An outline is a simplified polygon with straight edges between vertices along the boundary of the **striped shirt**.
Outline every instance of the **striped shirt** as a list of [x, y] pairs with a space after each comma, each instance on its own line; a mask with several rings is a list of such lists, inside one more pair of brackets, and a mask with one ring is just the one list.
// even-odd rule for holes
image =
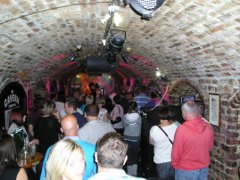
[[140, 111], [140, 108], [145, 106], [150, 100], [150, 98], [143, 93], [139, 94], [138, 96], [134, 97], [134, 101], [136, 102], [138, 107], [138, 111]]

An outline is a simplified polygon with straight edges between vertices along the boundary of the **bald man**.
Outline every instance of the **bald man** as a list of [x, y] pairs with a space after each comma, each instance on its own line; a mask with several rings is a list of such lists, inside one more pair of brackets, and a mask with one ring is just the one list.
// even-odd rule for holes
[[[66, 138], [70, 139], [74, 141], [81, 146], [82, 150], [83, 148], [85, 162], [86, 164], [83, 180], [87, 180], [90, 177], [96, 173], [96, 164], [94, 160], [94, 156], [95, 150], [96, 149], [95, 145], [89, 143], [84, 141], [80, 140], [78, 136], [78, 132], [79, 128], [76, 117], [73, 115], [67, 115], [62, 119], [61, 124], [61, 131], [64, 135], [64, 139]], [[48, 158], [50, 152], [52, 148], [52, 146], [51, 145], [48, 149], [44, 158], [42, 171], [41, 174], [40, 180], [44, 180], [46, 175], [46, 165]]]
[[78, 136], [78, 132], [79, 126], [77, 122], [76, 117], [73, 115], [68, 115], [66, 116], [65, 117], [61, 122], [61, 129], [60, 129], [61, 131], [64, 135], [64, 137], [69, 137], [73, 136], [77, 137]]

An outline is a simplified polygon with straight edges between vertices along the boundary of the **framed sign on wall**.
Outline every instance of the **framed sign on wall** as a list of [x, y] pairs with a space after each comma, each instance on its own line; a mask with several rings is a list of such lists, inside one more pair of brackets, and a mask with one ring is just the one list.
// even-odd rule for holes
[[209, 123], [212, 125], [219, 127], [220, 125], [220, 96], [217, 94], [210, 93], [209, 96]]
[[185, 96], [181, 96], [180, 99], [180, 104], [182, 104], [186, 102], [192, 100], [190, 101], [195, 101], [196, 99], [197, 98], [193, 95], [189, 95]]

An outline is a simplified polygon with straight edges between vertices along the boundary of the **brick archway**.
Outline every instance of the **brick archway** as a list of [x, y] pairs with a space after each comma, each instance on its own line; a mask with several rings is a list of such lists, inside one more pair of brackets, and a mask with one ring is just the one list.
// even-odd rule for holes
[[176, 104], [180, 96], [189, 95], [193, 95], [195, 96], [197, 101], [199, 101], [203, 102], [203, 97], [197, 87], [192, 84], [189, 80], [182, 79], [180, 80], [175, 81], [172, 83], [171, 84], [169, 92], [170, 97]]

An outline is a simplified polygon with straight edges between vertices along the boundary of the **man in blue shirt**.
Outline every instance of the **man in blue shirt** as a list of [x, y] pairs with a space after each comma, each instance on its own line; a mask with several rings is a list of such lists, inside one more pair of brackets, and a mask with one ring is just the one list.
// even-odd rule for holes
[[138, 90], [140, 91], [138, 95], [134, 97], [134, 101], [137, 103], [138, 107], [138, 112], [140, 112], [141, 107], [144, 107], [150, 100], [150, 98], [145, 94], [146, 90], [146, 88], [147, 87], [143, 86]]
[[71, 114], [75, 116], [77, 120], [79, 127], [80, 128], [82, 128], [87, 122], [86, 118], [81, 114], [77, 111], [77, 103], [75, 99], [70, 97], [68, 98], [67, 99], [64, 105], [65, 110], [66, 114], [69, 114], [67, 115]]
[[[86, 180], [94, 174], [96, 173], [96, 164], [94, 160], [94, 154], [96, 149], [95, 145], [89, 143], [84, 141], [80, 140], [78, 136], [78, 131], [79, 127], [75, 116], [73, 115], [66, 115], [61, 122], [61, 130], [64, 135], [64, 138], [68, 138], [74, 141], [78, 144], [80, 145], [83, 150], [84, 154], [85, 165], [85, 170], [83, 180]], [[46, 175], [46, 165], [48, 158], [50, 152], [51, 152], [52, 147], [51, 145], [48, 149], [44, 158], [42, 170], [40, 178], [40, 180], [44, 180]]]

